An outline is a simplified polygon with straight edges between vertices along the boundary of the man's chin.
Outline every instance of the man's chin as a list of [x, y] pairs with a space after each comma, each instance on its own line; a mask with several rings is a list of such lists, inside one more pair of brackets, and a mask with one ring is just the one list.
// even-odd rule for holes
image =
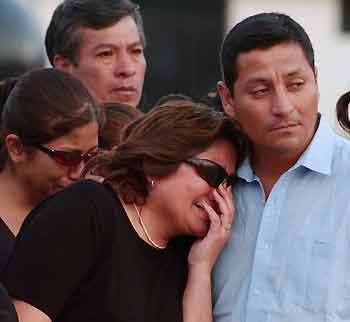
[[118, 94], [116, 95], [111, 95], [102, 101], [104, 102], [102, 103], [112, 103], [123, 104], [131, 106], [136, 108], [137, 107], [140, 100], [139, 98], [134, 95]]

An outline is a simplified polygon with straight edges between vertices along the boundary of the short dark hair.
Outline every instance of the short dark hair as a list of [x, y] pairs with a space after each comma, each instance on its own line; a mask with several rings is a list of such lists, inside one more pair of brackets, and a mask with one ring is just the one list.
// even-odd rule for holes
[[139, 34], [141, 42], [145, 48], [146, 42], [143, 27], [142, 17], [139, 11], [139, 6], [128, 0], [65, 0], [55, 10], [46, 33], [45, 44], [48, 58], [53, 66], [54, 55], [58, 54], [66, 58], [75, 65], [79, 65], [79, 50], [81, 42], [80, 28], [102, 29], [109, 27], [123, 18], [129, 16], [133, 18], [136, 24]]
[[[95, 170], [101, 171], [106, 178], [104, 183], [111, 186], [126, 203], [136, 202], [142, 204], [147, 197], [150, 189], [147, 176], [156, 177], [163, 177], [175, 172], [181, 162], [205, 150], [217, 139], [225, 139], [232, 143], [236, 150], [239, 164], [248, 151], [248, 142], [245, 136], [239, 129], [237, 123], [224, 113], [216, 111], [202, 103], [198, 103], [191, 99], [182, 98], [173, 100], [169, 99], [162, 104], [154, 107], [147, 113], [128, 124], [121, 133], [121, 143], [114, 149], [93, 159], [84, 170], [85, 174]], [[147, 161], [147, 175], [143, 163]]]
[[265, 49], [283, 43], [292, 42], [298, 44], [301, 48], [311, 68], [315, 73], [314, 52], [312, 44], [307, 34], [300, 24], [287, 15], [279, 13], [261, 13], [249, 17], [236, 24], [229, 32], [224, 39], [221, 50], [221, 67], [223, 78], [228, 89], [233, 93], [233, 86], [238, 77], [237, 65], [237, 59], [239, 54], [248, 52], [255, 49]]
[[2, 97], [0, 101], [5, 102], [1, 107], [0, 156], [0, 171], [3, 169], [8, 159], [8, 154], [6, 146], [4, 143], [6, 136], [12, 133], [17, 135], [21, 140], [24, 146], [30, 148], [36, 144], [43, 144], [67, 134], [74, 129], [89, 123], [95, 121], [99, 124], [103, 122], [103, 114], [89, 93], [79, 80], [72, 76], [62, 71], [51, 68], [32, 71], [15, 80], [12, 79], [10, 83], [6, 82], [0, 83], [0, 88], [5, 87], [5, 90], [1, 89], [0, 94], [9, 97]]

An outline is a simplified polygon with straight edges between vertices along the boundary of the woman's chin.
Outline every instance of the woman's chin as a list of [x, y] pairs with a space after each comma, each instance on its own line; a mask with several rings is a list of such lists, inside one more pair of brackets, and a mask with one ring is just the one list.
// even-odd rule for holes
[[207, 235], [209, 228], [209, 223], [207, 222], [203, 223], [201, 223], [201, 227], [197, 227], [193, 232], [193, 236], [197, 237], [198, 238], [203, 238]]

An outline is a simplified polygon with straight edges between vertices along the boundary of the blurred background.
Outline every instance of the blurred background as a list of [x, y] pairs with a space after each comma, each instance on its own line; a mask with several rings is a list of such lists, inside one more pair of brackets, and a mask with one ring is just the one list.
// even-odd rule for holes
[[[260, 12], [276, 11], [288, 14], [300, 23], [307, 31], [314, 45], [318, 70], [318, 77], [321, 94], [320, 111], [335, 128], [335, 104], [339, 96], [350, 88], [350, 76], [347, 72], [348, 60], [350, 56], [350, 0], [344, 0], [214, 0], [178, 0], [174, 1], [156, 0], [134, 0], [141, 6], [148, 45], [146, 52], [148, 67], [143, 100], [147, 110], [160, 96], [170, 93], [180, 93], [197, 96], [202, 96], [215, 87], [216, 83], [220, 78], [220, 73], [218, 53], [224, 35], [236, 22], [249, 15]], [[44, 49], [44, 34], [54, 9], [61, 0], [2, 0], [0, 6], [0, 35], [2, 44], [0, 50], [0, 77], [3, 78], [12, 73], [17, 73], [39, 66], [49, 66]], [[22, 59], [24, 64], [18, 64]]]

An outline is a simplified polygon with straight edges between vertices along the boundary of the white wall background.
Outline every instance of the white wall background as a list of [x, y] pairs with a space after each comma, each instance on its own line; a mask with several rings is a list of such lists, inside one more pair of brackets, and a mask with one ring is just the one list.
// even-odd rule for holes
[[[48, 26], [52, 16], [54, 10], [57, 6], [63, 0], [17, 0], [15, 1], [24, 7], [24, 8], [32, 13], [36, 21], [39, 28], [40, 34], [42, 41], [42, 49], [45, 53], [46, 61], [46, 66], [51, 66], [46, 56], [45, 48], [44, 43], [46, 30]], [[0, 0], [1, 1], [7, 1], [5, 0]]]
[[318, 70], [318, 78], [321, 95], [319, 110], [328, 120], [333, 127], [337, 127], [335, 113], [335, 105], [338, 98], [341, 94], [350, 89], [350, 75], [348, 66], [350, 66], [350, 34], [343, 33], [341, 28], [340, 0], [233, 0], [227, 0], [226, 23], [226, 27], [227, 31], [237, 22], [246, 17], [255, 13], [276, 11], [290, 15], [294, 19], [301, 24], [309, 35], [314, 46], [316, 63]]
[[[335, 107], [336, 101], [340, 95], [350, 88], [350, 72], [348, 72], [350, 63], [350, 33], [343, 33], [341, 29], [341, 9], [339, 0], [226, 0], [226, 30], [228, 31], [235, 23], [248, 16], [256, 13], [263, 12], [277, 11], [288, 14], [302, 25], [310, 36], [314, 47], [316, 63], [318, 68], [318, 77], [321, 96], [319, 110], [329, 121], [332, 126], [336, 128]], [[37, 20], [41, 31], [42, 42], [44, 45], [44, 35], [54, 9], [62, 0], [15, 0], [33, 13]]]

